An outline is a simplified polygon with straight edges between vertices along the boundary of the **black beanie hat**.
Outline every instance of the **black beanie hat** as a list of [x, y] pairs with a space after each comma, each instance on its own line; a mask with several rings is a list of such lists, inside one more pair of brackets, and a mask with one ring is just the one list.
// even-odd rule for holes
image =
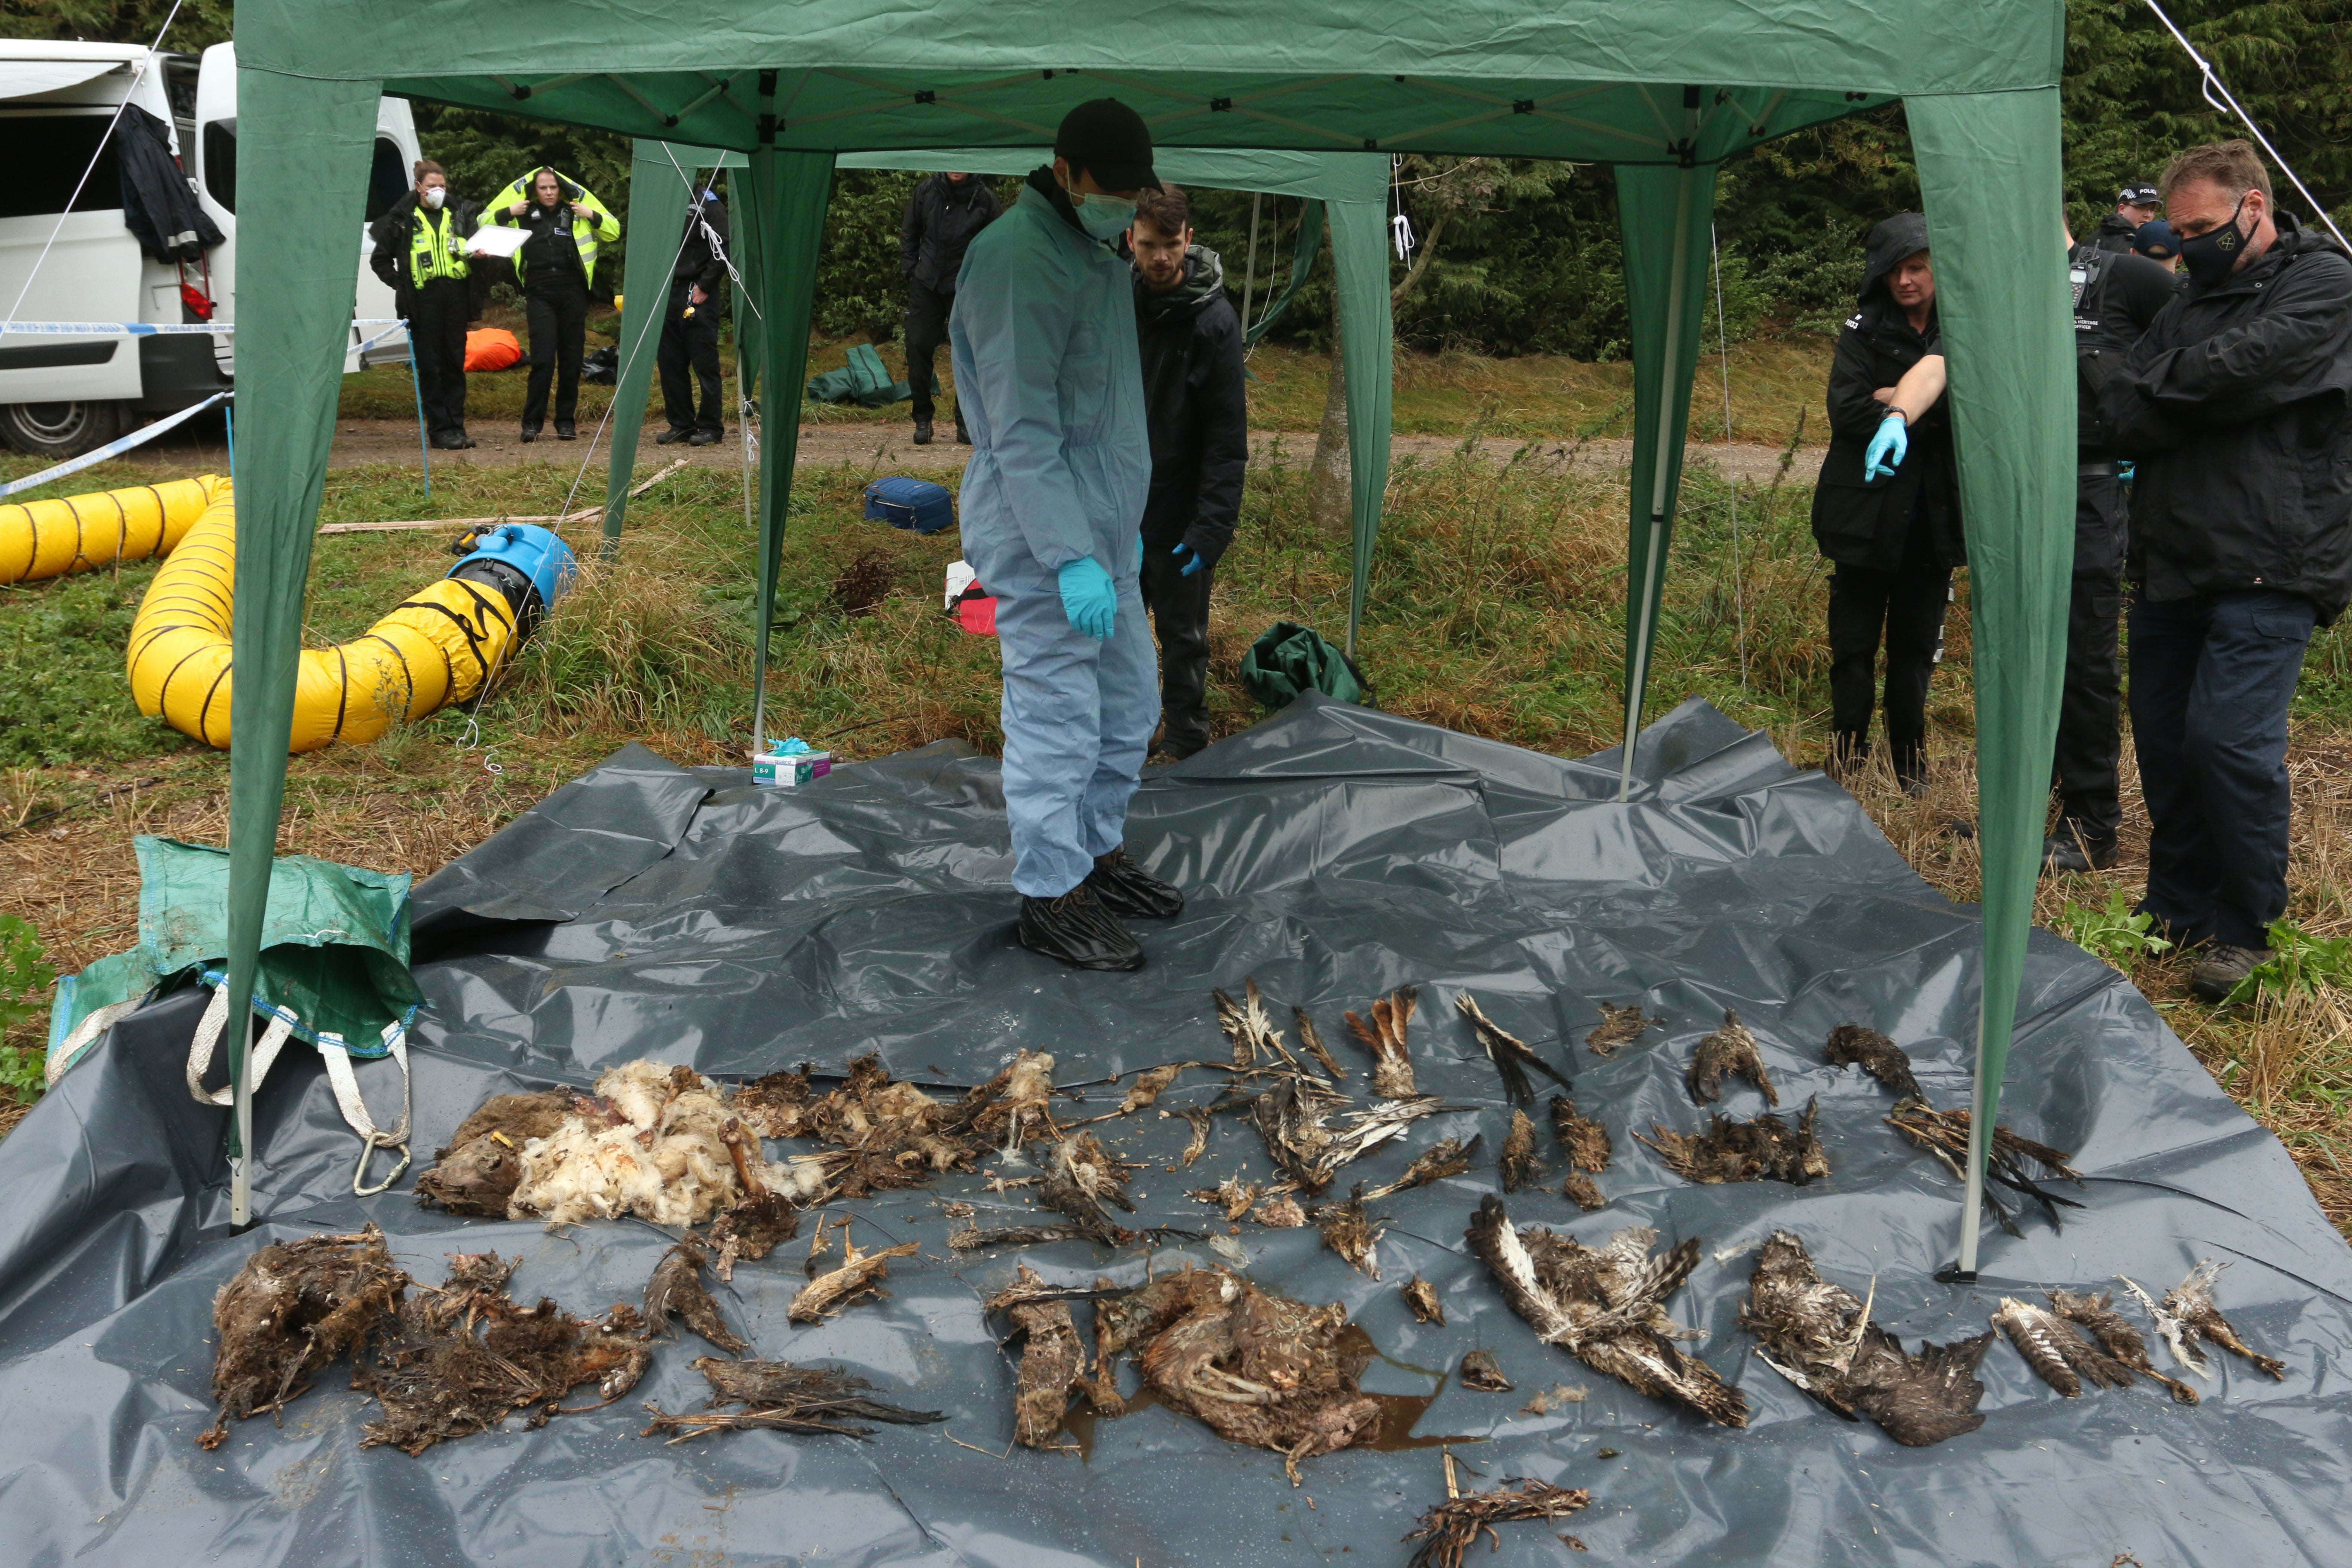
[[1053, 152], [1069, 163], [1073, 178], [1082, 170], [1091, 174], [1097, 186], [1107, 192], [1129, 191], [1160, 184], [1152, 167], [1153, 148], [1149, 129], [1138, 112], [1117, 99], [1104, 98], [1082, 103], [1066, 114], [1057, 131]]

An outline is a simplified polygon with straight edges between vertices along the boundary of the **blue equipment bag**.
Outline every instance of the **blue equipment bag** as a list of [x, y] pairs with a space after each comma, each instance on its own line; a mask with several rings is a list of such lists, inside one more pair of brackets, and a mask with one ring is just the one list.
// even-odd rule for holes
[[953, 499], [949, 491], [938, 484], [905, 477], [888, 477], [871, 481], [866, 489], [864, 515], [866, 520], [886, 521], [895, 528], [929, 534], [952, 527], [956, 521]]

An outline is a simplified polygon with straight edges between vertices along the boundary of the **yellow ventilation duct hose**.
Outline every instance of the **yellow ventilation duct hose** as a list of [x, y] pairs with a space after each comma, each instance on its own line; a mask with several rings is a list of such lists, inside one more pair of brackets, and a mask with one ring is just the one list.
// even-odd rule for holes
[[227, 495], [228, 481], [215, 474], [194, 479], [27, 503], [0, 503], [0, 585], [49, 578], [168, 554], [215, 500]]
[[[301, 652], [289, 751], [299, 753], [335, 742], [375, 740], [398, 720], [421, 718], [475, 695], [519, 642], [516, 611], [498, 591], [482, 582], [446, 577], [420, 590], [351, 643]], [[129, 640], [128, 674], [140, 710], [215, 748], [230, 744], [231, 638], [235, 558], [235, 504], [224, 485], [221, 496], [194, 523], [157, 574], [142, 605]]]

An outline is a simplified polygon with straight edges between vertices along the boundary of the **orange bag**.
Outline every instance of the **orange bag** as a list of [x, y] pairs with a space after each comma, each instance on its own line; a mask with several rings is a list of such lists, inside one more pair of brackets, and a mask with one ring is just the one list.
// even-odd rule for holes
[[501, 371], [519, 363], [522, 357], [522, 350], [515, 334], [504, 329], [488, 328], [467, 331], [464, 367], [467, 373]]

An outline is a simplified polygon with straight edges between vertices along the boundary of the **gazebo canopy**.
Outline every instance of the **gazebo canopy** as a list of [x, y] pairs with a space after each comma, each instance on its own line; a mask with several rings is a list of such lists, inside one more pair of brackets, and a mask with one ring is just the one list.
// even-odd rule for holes
[[[2054, 260], [2063, 7], [2059, 0], [1466, 0], [1443, 5], [1197, 0], [1189, 5], [1121, 8], [1030, 0], [944, 0], [916, 12], [892, 0], [700, 0], [652, 8], [587, 0], [247, 1], [239, 20], [239, 172], [253, 229], [240, 259], [240, 395], [247, 428], [235, 637], [230, 985], [249, 994], [283, 787], [310, 546], [331, 433], [356, 258], [346, 245], [319, 243], [363, 212], [376, 97], [388, 91], [751, 155], [735, 205], [739, 231], [761, 236], [751, 289], [772, 394], [761, 468], [763, 626], [772, 608], [818, 247], [835, 159], [840, 152], [1040, 144], [1076, 102], [1110, 93], [1133, 104], [1168, 147], [1483, 154], [1572, 159], [1616, 164], [1636, 363], [1625, 747], [1638, 728], [1681, 465], [1717, 164], [1759, 142], [1900, 97], [1906, 104], [1934, 248], [1971, 553], [1984, 902], [1976, 1129], [1990, 1125], [2013, 1016], [2045, 813], [2072, 546], [2073, 374], [2063, 278]], [[231, 1152], [241, 1194], [250, 1113], [243, 1095]], [[1972, 1179], [1961, 1262], [1973, 1267], [1976, 1209]]]

